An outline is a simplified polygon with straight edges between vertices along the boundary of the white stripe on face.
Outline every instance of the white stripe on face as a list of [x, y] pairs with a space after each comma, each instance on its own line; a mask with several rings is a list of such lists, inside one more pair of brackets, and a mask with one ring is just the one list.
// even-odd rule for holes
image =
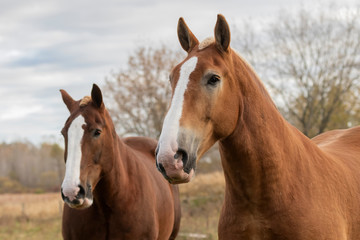
[[80, 165], [82, 153], [81, 150], [81, 141], [84, 133], [84, 129], [82, 127], [85, 123], [84, 117], [80, 115], [74, 119], [70, 126], [68, 130], [68, 135], [67, 156], [65, 176], [62, 184], [63, 194], [71, 200], [73, 200], [77, 194], [79, 190], [80, 178]]
[[163, 126], [161, 134], [159, 140], [159, 152], [161, 155], [162, 149], [160, 148], [166, 149], [172, 153], [176, 152], [178, 147], [177, 142], [177, 137], [179, 128], [179, 124], [182, 113], [183, 106], [184, 96], [189, 80], [190, 74], [195, 70], [197, 62], [197, 57], [192, 57], [181, 66], [179, 79], [176, 86], [170, 108], [168, 112], [165, 117]]

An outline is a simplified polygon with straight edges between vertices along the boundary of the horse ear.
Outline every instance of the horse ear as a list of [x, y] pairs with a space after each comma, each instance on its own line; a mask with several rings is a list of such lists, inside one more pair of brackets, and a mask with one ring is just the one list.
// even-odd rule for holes
[[92, 89], [91, 93], [91, 97], [93, 102], [96, 107], [101, 108], [104, 106], [103, 103], [102, 93], [99, 87], [95, 84], [94, 83]]
[[228, 24], [224, 16], [220, 14], [217, 15], [217, 20], [214, 32], [215, 32], [215, 35], [216, 45], [219, 50], [227, 52], [226, 51], [228, 50], [230, 42], [230, 29]]
[[178, 22], [177, 30], [178, 36], [179, 41], [182, 47], [185, 51], [189, 53], [199, 42], [192, 32], [190, 30], [186, 24], [183, 18], [181, 17]]
[[67, 107], [70, 113], [74, 110], [75, 105], [76, 101], [64, 90], [62, 89], [60, 90], [62, 97], [63, 101]]

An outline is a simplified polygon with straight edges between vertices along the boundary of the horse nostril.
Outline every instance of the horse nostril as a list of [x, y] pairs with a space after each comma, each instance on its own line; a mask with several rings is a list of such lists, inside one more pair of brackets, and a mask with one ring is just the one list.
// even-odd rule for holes
[[156, 168], [160, 171], [159, 165], [157, 160], [155, 160], [156, 166]]
[[178, 159], [180, 156], [183, 163], [183, 165], [184, 169], [188, 161], [188, 156], [187, 152], [183, 149], [179, 148], [175, 155], [174, 156], [175, 159]]
[[167, 176], [166, 171], [164, 167], [161, 163], [157, 163], [156, 161], [157, 168], [164, 177], [164, 178], [170, 182], [171, 184], [170, 180], [171, 179]]
[[166, 172], [164, 166], [160, 163], [158, 163], [158, 169], [162, 174], [166, 174]]
[[76, 197], [78, 199], [84, 198], [85, 196], [85, 189], [80, 185], [78, 185], [79, 189], [79, 191]]
[[157, 157], [159, 151], [159, 147], [158, 145], [155, 151], [155, 157]]

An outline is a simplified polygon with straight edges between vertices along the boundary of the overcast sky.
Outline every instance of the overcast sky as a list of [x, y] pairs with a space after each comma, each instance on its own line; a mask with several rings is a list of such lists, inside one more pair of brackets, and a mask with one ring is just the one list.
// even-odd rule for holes
[[[176, 29], [178, 18], [182, 16], [199, 40], [212, 36], [217, 14], [222, 12], [231, 26], [246, 19], [266, 21], [278, 15], [279, 9], [296, 10], [300, 5], [310, 6], [314, 0], [293, 1], [285, 0], [232, 0], [228, 1], [210, 0], [181, 0], [176, 1], [164, 0], [106, 0], [100, 1], [70, 0], [39, 1], [29, 0], [0, 0], [0, 102], [1, 106], [0, 117], [0, 142], [8, 142], [28, 140], [37, 144], [53, 136], [61, 140], [60, 131], [69, 114], [60, 97], [59, 89], [66, 89], [76, 100], [90, 94], [92, 83], [96, 83], [101, 87], [104, 83], [104, 78], [114, 71], [126, 66], [127, 57], [139, 46], [163, 43], [181, 49], [177, 41]], [[323, 5], [333, 2], [340, 6], [355, 7], [359, 0], [322, 1]]]

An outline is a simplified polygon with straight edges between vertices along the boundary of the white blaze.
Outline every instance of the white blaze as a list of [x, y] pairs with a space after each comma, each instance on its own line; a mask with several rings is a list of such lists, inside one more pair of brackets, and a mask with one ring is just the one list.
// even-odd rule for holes
[[80, 178], [80, 165], [82, 152], [81, 151], [81, 141], [84, 133], [84, 129], [82, 127], [85, 123], [84, 117], [80, 115], [74, 119], [70, 126], [68, 130], [68, 138], [66, 167], [65, 176], [62, 184], [63, 194], [68, 197], [72, 200], [77, 194], [79, 190]]
[[176, 152], [178, 147], [177, 142], [177, 137], [179, 128], [179, 124], [182, 113], [183, 106], [184, 96], [189, 80], [190, 74], [195, 70], [197, 62], [197, 57], [192, 57], [181, 66], [179, 79], [176, 86], [170, 108], [166, 116], [165, 117], [163, 126], [161, 134], [159, 140], [159, 154], [163, 154], [165, 150], [172, 154]]

